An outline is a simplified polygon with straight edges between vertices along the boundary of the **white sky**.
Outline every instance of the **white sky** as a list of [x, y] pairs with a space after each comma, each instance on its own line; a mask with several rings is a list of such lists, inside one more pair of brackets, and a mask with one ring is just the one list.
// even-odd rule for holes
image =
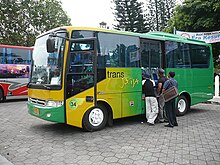
[[[71, 22], [73, 26], [95, 27], [99, 27], [99, 23], [103, 21], [106, 22], [110, 29], [112, 28], [112, 24], [116, 24], [114, 22], [114, 16], [113, 14], [114, 10], [110, 8], [113, 7], [113, 3], [111, 3], [111, 0], [61, 0], [63, 4], [63, 8], [67, 13], [67, 15], [71, 18]], [[143, 2], [146, 3], [146, 0], [139, 0], [139, 2]]]
[[67, 13], [67, 15], [71, 18], [71, 22], [73, 26], [78, 26], [95, 27], [99, 27], [99, 23], [103, 21], [107, 23], [107, 27], [108, 26], [111, 28], [114, 21], [114, 15], [112, 14], [113, 10], [113, 9], [110, 8], [114, 5], [110, 2], [112, 0], [61, 0], [63, 4], [63, 8]]

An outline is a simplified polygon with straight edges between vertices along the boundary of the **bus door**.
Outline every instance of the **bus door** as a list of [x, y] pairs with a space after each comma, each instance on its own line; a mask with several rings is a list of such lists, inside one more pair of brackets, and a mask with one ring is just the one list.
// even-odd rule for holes
[[96, 78], [97, 73], [96, 69], [97, 65], [96, 66], [97, 61], [96, 50], [96, 38], [92, 38], [88, 39], [79, 39], [71, 40], [70, 43], [69, 55], [67, 65], [67, 75], [65, 91], [66, 101], [66, 119], [67, 124], [74, 125], [81, 125], [82, 119], [85, 112], [87, 110], [91, 107], [96, 106], [96, 84], [97, 76]]
[[154, 80], [156, 85], [157, 85], [158, 81], [158, 75], [157, 77], [158, 69], [158, 68], [162, 67], [163, 62], [162, 53], [162, 46], [161, 41], [151, 40], [145, 39], [141, 39], [141, 52], [142, 66], [150, 75], [151, 73], [151, 78]]

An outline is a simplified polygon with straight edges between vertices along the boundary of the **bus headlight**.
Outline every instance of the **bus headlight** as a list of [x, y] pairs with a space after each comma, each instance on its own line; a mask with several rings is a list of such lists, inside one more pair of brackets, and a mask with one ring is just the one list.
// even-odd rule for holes
[[50, 100], [46, 102], [46, 106], [51, 107], [59, 107], [63, 105], [63, 101], [52, 101]]

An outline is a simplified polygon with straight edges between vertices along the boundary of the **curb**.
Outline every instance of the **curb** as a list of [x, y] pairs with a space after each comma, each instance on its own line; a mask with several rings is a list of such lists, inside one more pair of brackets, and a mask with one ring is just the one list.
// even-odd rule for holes
[[14, 165], [10, 162], [4, 157], [0, 155], [0, 165]]

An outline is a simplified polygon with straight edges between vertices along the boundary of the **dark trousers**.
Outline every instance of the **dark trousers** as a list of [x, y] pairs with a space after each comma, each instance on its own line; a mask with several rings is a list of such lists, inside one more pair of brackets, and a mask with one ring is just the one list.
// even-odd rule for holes
[[165, 109], [166, 113], [169, 123], [169, 125], [173, 126], [177, 124], [176, 116], [175, 107], [175, 99], [173, 99], [165, 103]]

